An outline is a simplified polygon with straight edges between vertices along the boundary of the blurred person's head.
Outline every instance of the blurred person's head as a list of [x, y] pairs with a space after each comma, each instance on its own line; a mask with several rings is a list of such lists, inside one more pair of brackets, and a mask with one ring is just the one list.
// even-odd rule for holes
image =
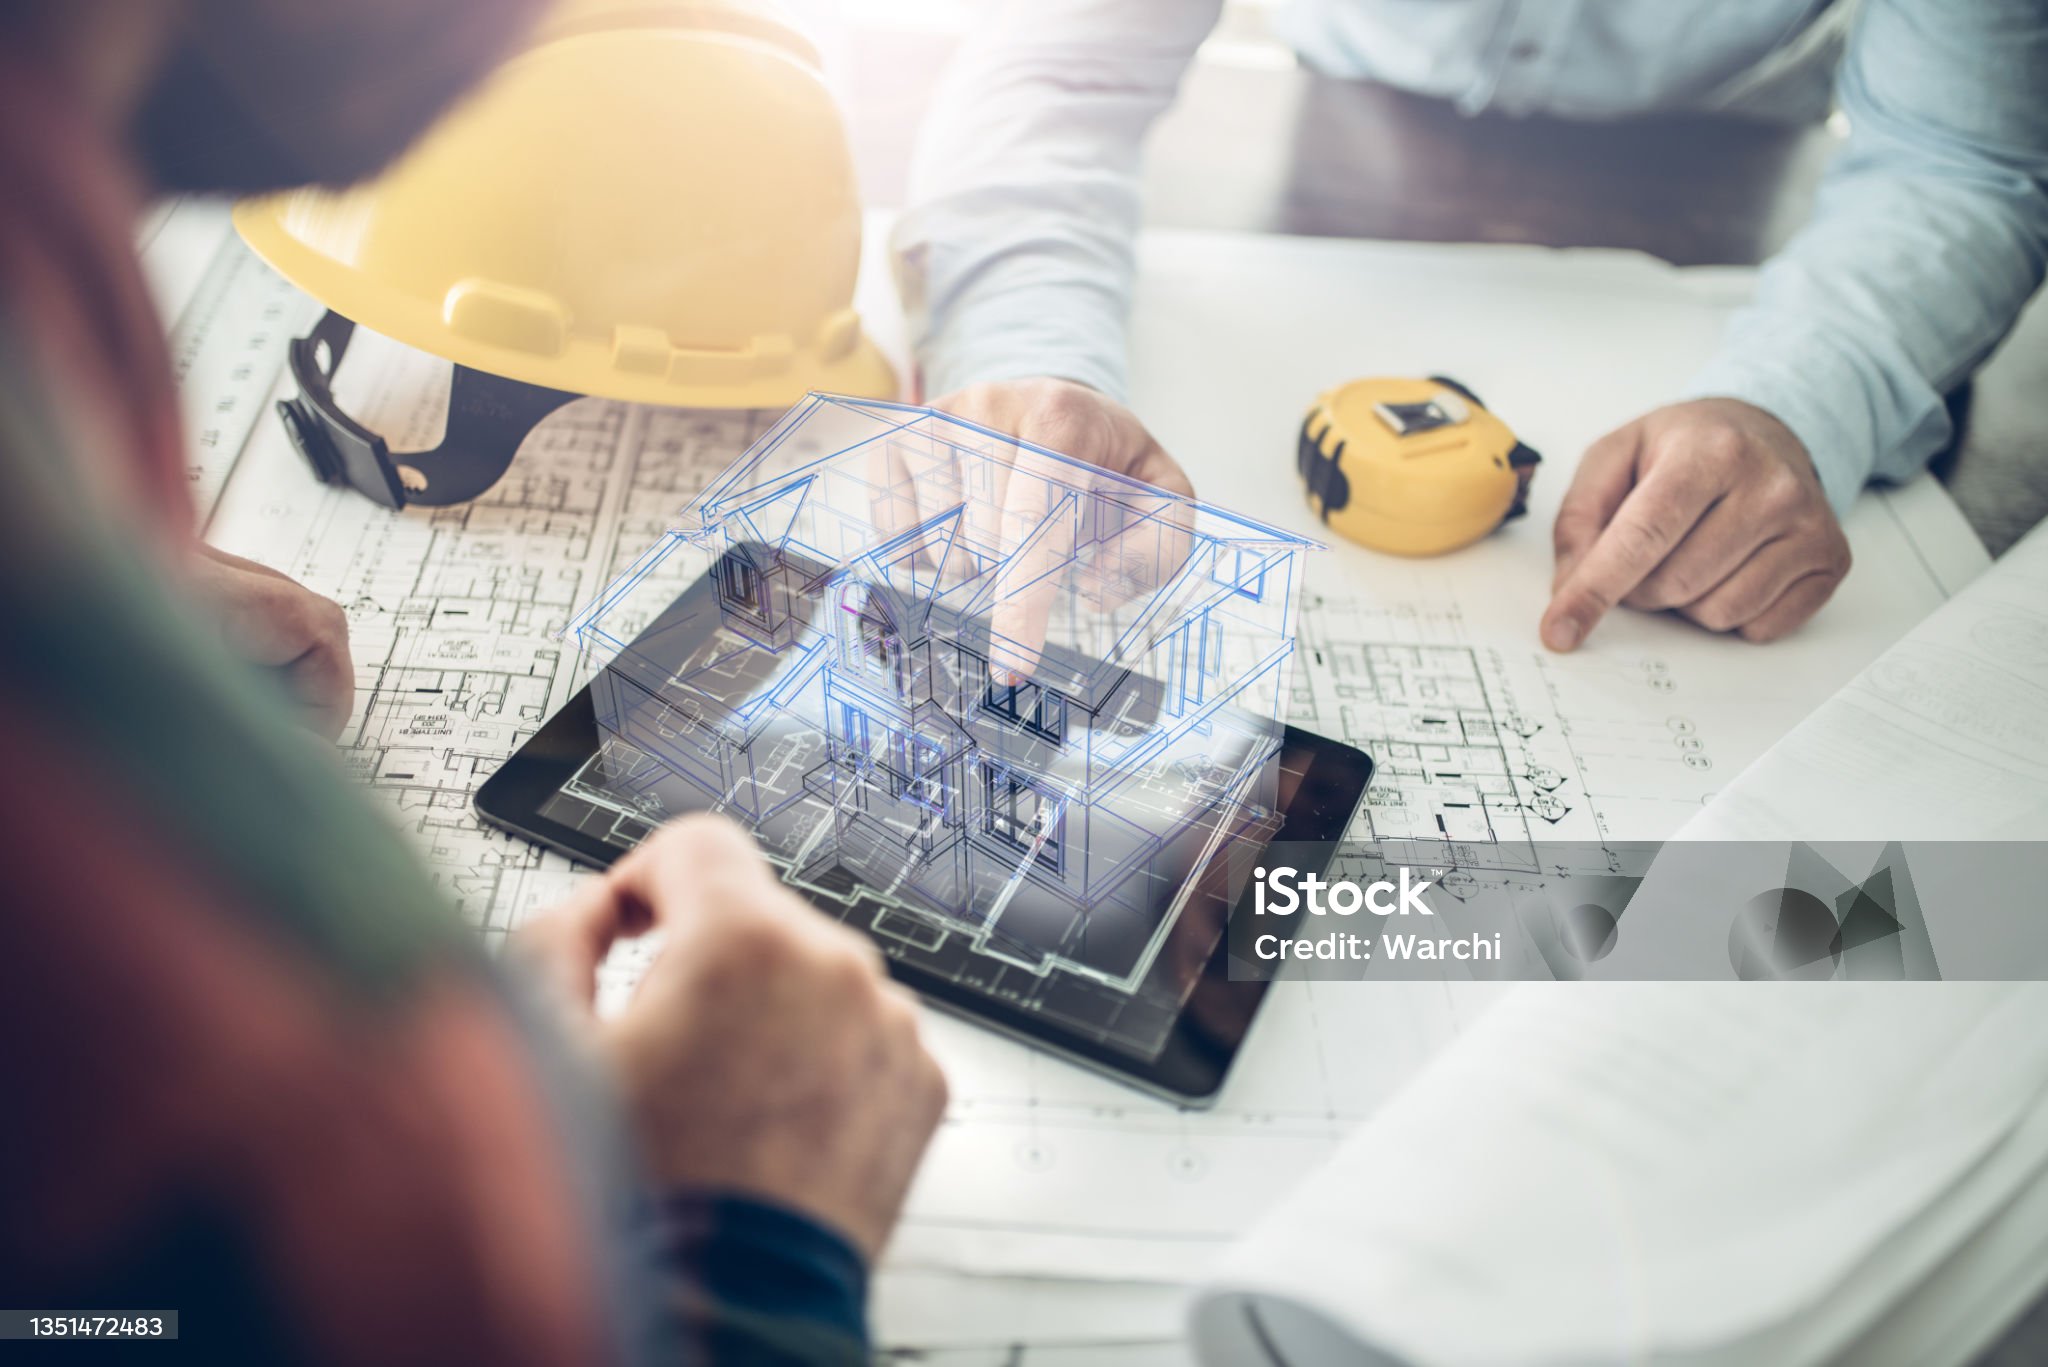
[[443, 108], [498, 61], [539, 7], [540, 0], [0, 0], [0, 31], [78, 69], [68, 74], [100, 85], [90, 95], [125, 118], [128, 141], [145, 175], [161, 190], [251, 192], [307, 183], [347, 183], [377, 170], [416, 137]]

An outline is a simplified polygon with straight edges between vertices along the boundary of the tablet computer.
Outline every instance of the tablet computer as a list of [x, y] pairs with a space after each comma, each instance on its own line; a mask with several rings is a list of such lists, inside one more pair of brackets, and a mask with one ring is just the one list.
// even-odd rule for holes
[[[730, 635], [722, 604], [746, 569], [743, 549], [718, 560], [479, 788], [474, 805], [483, 819], [589, 865], [607, 866], [668, 818], [706, 809], [745, 820], [787, 881], [822, 911], [871, 937], [893, 974], [932, 1003], [1154, 1092], [1197, 1106], [1214, 1097], [1242, 1044], [1268, 984], [1228, 977], [1228, 918], [1249, 913], [1252, 875], [1268, 845], [1284, 842], [1296, 868], [1333, 849], [1360, 807], [1374, 764], [1361, 750], [1270, 721], [1232, 733], [1228, 716], [1214, 714], [1199, 762], [1156, 749], [1118, 793], [1083, 808], [1045, 796], [1063, 790], [1043, 742], [1057, 700], [998, 689], [980, 701], [1000, 730], [1032, 744], [1030, 766], [985, 739], [966, 768], [951, 767], [943, 745], [887, 733], [886, 718], [857, 714], [826, 687], [804, 690], [786, 658]], [[1148, 727], [1145, 679], [1118, 682], [1116, 720], [1139, 753]], [[1069, 702], [1058, 707], [1062, 727], [1107, 726], [1108, 722]], [[1214, 763], [1227, 734], [1242, 764]], [[845, 604], [819, 601], [821, 619]]]

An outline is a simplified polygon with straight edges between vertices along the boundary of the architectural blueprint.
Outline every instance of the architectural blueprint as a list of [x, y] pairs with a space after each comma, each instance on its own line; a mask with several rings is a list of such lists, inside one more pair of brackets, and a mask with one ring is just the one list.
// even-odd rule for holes
[[[1545, 470], [1533, 515], [1514, 532], [1437, 562], [1394, 561], [1348, 545], [1308, 555], [1289, 712], [1303, 724], [1368, 748], [1382, 767], [1356, 833], [1377, 838], [1633, 840], [1669, 837], [1716, 791], [1967, 577], [1952, 506], [1930, 481], [1865, 498], [1847, 523], [1858, 568], [1812, 630], [1760, 652], [1659, 618], [1618, 617], [1579, 655], [1546, 656], [1532, 631], [1549, 570], [1544, 528], [1569, 468]], [[262, 403], [238, 443], [221, 437], [195, 486], [221, 488], [208, 536], [338, 599], [348, 611], [359, 692], [342, 749], [370, 793], [416, 841], [434, 876], [484, 935], [497, 938], [581, 877], [566, 861], [479, 825], [468, 804], [475, 785], [584, 682], [567, 627], [777, 415], [652, 410], [584, 400], [538, 428], [503, 481], [473, 505], [392, 514], [352, 493], [316, 484]], [[948, 1070], [954, 1099], [895, 1245], [880, 1303], [885, 1341], [976, 1350], [1000, 1346], [918, 1310], [923, 1291], [966, 1273], [1182, 1282], [1247, 1226], [1273, 1192], [1313, 1166], [1493, 997], [1494, 984], [1278, 983], [1217, 1106], [1200, 1113], [1175, 1108], [961, 1021], [933, 1014], [928, 1033]], [[1246, 454], [1261, 431], [1273, 434], [1273, 469], [1285, 470], [1299, 410], [1330, 365], [1389, 369], [1386, 357], [1340, 352], [1364, 343], [1276, 313], [1270, 335], [1299, 336], [1297, 364], [1267, 373], [1192, 340], [1216, 334], [1217, 291], [1280, 312], [1327, 297], [1334, 261], [1383, 283], [1418, 356], [1448, 355], [1449, 336], [1512, 335], [1514, 309], [1613, 326], [1597, 260], [1525, 262], [1408, 248], [1384, 271], [1364, 244], [1248, 245], [1170, 233], [1152, 241], [1139, 299], [1139, 398], [1207, 495], [1276, 525], [1316, 535], [1292, 488]], [[435, 439], [436, 365], [359, 335], [338, 382], [344, 403], [401, 447]], [[1631, 260], [1627, 308], [1697, 309], [1678, 339], [1636, 347], [1644, 377], [1622, 376], [1601, 402], [1626, 412], [1699, 352], [1727, 301], [1642, 283]], [[1548, 453], [1576, 451], [1606, 417], [1468, 372]], [[166, 276], [241, 280], [240, 303], [213, 316], [261, 319], [266, 277], [231, 264], [239, 245], [223, 238]], [[1496, 329], [1469, 329], [1442, 299], [1478, 278], [1490, 281]], [[218, 405], [237, 366], [189, 368], [187, 411]], [[1224, 392], [1244, 386], [1202, 429], [1173, 415], [1170, 394]], [[1170, 1335], [1158, 1297], [1148, 1321], [1102, 1331], [1113, 1340]], [[631, 954], [608, 967], [607, 990], [625, 991], [635, 970]], [[254, 348], [253, 369], [274, 383], [279, 353]], [[1039, 1328], [1060, 1323], [1041, 1279]], [[193, 356], [231, 351], [215, 334]]]
[[168, 325], [170, 358], [183, 400], [190, 489], [201, 520], [210, 514], [255, 425], [270, 413], [268, 399], [289, 343], [318, 312], [315, 304], [262, 264], [231, 234], [226, 205], [172, 202], [151, 213], [138, 232], [138, 247], [159, 309]]

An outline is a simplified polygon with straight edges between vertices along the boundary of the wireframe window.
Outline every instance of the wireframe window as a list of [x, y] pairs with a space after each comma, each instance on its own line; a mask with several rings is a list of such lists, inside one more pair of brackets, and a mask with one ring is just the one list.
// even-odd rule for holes
[[868, 718], [860, 709], [850, 704], [841, 704], [839, 738], [845, 749], [845, 757], [856, 764], [864, 762], [869, 754]]
[[860, 611], [857, 625], [859, 662], [864, 671], [873, 678], [889, 683], [899, 695], [908, 692], [910, 682], [907, 650], [901, 637], [887, 615], [875, 601], [870, 598]]
[[991, 683], [983, 699], [983, 709], [1056, 744], [1064, 742], [1067, 704], [1061, 695], [1034, 684], [1002, 686]]
[[737, 555], [728, 555], [720, 561], [724, 582], [725, 599], [728, 604], [757, 618], [766, 619], [765, 582], [757, 568]]
[[1055, 872], [1062, 871], [1065, 810], [1019, 775], [1001, 766], [991, 765], [984, 767], [986, 804], [985, 831], [1016, 849], [1028, 853], [1037, 845], [1036, 861]]
[[929, 810], [943, 814], [947, 805], [942, 769], [943, 758], [939, 749], [915, 737], [898, 733], [896, 740], [894, 763], [891, 767], [893, 795], [907, 799]]
[[1214, 582], [1232, 587], [1238, 594], [1255, 602], [1262, 600], [1265, 588], [1266, 559], [1259, 550], [1250, 548], [1220, 548], [1211, 569], [1211, 577]]

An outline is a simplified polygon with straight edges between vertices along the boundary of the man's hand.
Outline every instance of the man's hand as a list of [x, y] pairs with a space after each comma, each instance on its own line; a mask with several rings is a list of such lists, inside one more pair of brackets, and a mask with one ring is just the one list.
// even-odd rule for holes
[[218, 612], [229, 643], [256, 664], [278, 671], [308, 713], [308, 725], [331, 741], [341, 734], [352, 711], [354, 680], [346, 616], [339, 605], [307, 589], [274, 569], [203, 545], [192, 560], [193, 580], [202, 598]]
[[1708, 398], [1661, 408], [1601, 438], [1587, 450], [1556, 519], [1554, 595], [1541, 621], [1542, 641], [1554, 651], [1574, 650], [1617, 602], [1645, 610], [1675, 610], [1707, 629], [1761, 642], [1781, 637], [1805, 622], [1831, 596], [1851, 566], [1848, 546], [1802, 444], [1784, 424], [1760, 408], [1732, 399]]
[[1089, 387], [1061, 379], [1040, 378], [973, 385], [939, 398], [931, 405], [961, 418], [1174, 493], [1192, 497], [1195, 491], [1185, 471], [1163, 448], [1129, 409]]
[[[979, 425], [1188, 499], [1195, 493], [1188, 475], [1126, 407], [1085, 386], [1061, 379], [1039, 378], [974, 385], [941, 397], [933, 406]], [[1000, 596], [992, 611], [991, 679], [1000, 687], [1023, 683], [1037, 667], [1058, 578], [1048, 572], [1075, 548], [1050, 539], [1032, 543], [1007, 572], [1024, 590]], [[1120, 546], [1105, 547], [1095, 562], [1123, 576], [1126, 583], [1097, 585], [1106, 601], [1156, 590], [1184, 562], [1190, 545], [1187, 505], [1177, 505], [1160, 518], [1136, 521]], [[1013, 471], [1000, 506], [971, 506], [970, 512], [984, 544], [1015, 545], [1049, 511], [1047, 479], [1017, 477]], [[1018, 462], [1018, 471], [1030, 475], [1032, 456]], [[1071, 475], [1049, 471], [1070, 484]]]
[[566, 904], [525, 927], [515, 943], [566, 998], [587, 1012], [599, 963], [615, 939], [658, 927], [667, 933], [661, 951], [618, 1020], [590, 1024], [630, 1103], [651, 1173], [664, 1185], [745, 1192], [801, 1210], [845, 1235], [872, 1263], [896, 1221], [907, 1186], [946, 1103], [945, 1079], [921, 1043], [915, 1001], [886, 978], [873, 945], [802, 901], [776, 878], [744, 831], [722, 818], [695, 815], [669, 825]]

